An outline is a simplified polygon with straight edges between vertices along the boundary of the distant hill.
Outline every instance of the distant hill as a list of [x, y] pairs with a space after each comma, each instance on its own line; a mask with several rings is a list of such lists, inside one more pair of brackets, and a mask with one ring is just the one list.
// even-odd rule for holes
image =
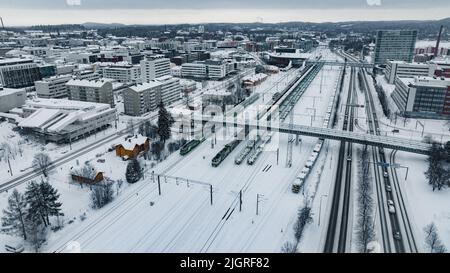
[[99, 29], [112, 28], [125, 27], [128, 25], [117, 23], [111, 23], [109, 24], [105, 23], [87, 22], [80, 25], [84, 26], [87, 29]]

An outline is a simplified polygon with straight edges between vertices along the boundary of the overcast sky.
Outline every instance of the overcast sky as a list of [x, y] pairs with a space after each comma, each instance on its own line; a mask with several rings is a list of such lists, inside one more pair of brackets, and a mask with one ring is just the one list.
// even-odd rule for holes
[[129, 24], [160, 24], [183, 23], [230, 22], [253, 22], [257, 21], [270, 22], [301, 21], [319, 22], [330, 21], [383, 20], [416, 19], [422, 20], [431, 19], [439, 19], [450, 16], [450, 0], [444, 0], [312, 0], [179, 0], [39, 0], [0, 0], [0, 14], [7, 25], [23, 25], [95, 22], [109, 23], [113, 22]]

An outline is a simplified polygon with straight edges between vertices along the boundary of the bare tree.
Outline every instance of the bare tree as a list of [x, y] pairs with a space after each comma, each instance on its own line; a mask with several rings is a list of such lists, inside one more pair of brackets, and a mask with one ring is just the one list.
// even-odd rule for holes
[[283, 253], [296, 253], [296, 246], [295, 244], [290, 242], [287, 242], [282, 246], [281, 251]]
[[373, 193], [371, 178], [370, 173], [370, 164], [369, 153], [366, 145], [360, 153], [360, 157], [358, 175], [359, 176], [358, 181], [357, 197], [358, 207], [356, 225], [357, 223], [356, 234], [356, 242], [360, 252], [367, 252], [367, 247], [370, 242], [374, 239], [375, 233], [373, 223], [373, 210], [374, 204], [372, 195]]
[[106, 181], [93, 186], [91, 193], [91, 204], [94, 209], [98, 209], [101, 208], [112, 201], [114, 197], [114, 192], [113, 188], [114, 182], [112, 181]]
[[446, 248], [442, 242], [439, 237], [438, 232], [436, 225], [432, 222], [424, 228], [425, 236], [425, 242], [427, 246], [431, 253], [444, 253], [447, 251]]
[[41, 171], [44, 176], [47, 177], [49, 168], [51, 165], [51, 160], [48, 154], [44, 153], [37, 153], [34, 157], [32, 164], [36, 171]]

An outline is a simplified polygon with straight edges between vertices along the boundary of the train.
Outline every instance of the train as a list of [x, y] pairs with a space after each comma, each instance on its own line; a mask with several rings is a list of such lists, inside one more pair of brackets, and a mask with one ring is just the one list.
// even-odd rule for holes
[[299, 193], [299, 192], [302, 188], [304, 185], [304, 183], [310, 172], [310, 169], [306, 167], [304, 167], [292, 185], [292, 192], [295, 193]]
[[233, 140], [233, 141], [225, 145], [225, 147], [212, 159], [211, 164], [214, 167], [218, 167], [227, 156], [238, 146], [241, 141], [242, 140]]
[[180, 155], [186, 155], [189, 153], [199, 145], [206, 139], [204, 138], [200, 138], [202, 139], [195, 139], [188, 142], [184, 145], [181, 147], [180, 151]]

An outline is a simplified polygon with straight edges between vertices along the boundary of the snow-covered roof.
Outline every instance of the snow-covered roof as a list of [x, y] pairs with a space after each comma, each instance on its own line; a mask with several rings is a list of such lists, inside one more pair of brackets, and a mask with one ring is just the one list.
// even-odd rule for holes
[[132, 150], [134, 149], [136, 145], [141, 145], [145, 143], [145, 142], [148, 138], [139, 134], [130, 138], [122, 143], [121, 144], [124, 148], [128, 150]]
[[128, 87], [132, 90], [136, 92], [142, 92], [146, 90], [154, 88], [163, 85], [159, 82], [151, 81], [153, 82], [143, 83], [142, 83]]
[[90, 87], [99, 88], [104, 86], [105, 84], [113, 82], [109, 79], [92, 80], [80, 79], [73, 79], [68, 82], [67, 81], [67, 85], [75, 86]]

